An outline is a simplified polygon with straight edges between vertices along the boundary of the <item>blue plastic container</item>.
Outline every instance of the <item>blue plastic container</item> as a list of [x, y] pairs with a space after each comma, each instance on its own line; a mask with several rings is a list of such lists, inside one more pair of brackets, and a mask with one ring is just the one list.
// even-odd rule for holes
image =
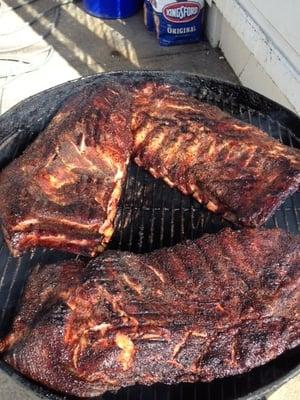
[[82, 0], [86, 11], [94, 16], [106, 19], [111, 19], [126, 18], [131, 16], [135, 14], [143, 4], [143, 0]]

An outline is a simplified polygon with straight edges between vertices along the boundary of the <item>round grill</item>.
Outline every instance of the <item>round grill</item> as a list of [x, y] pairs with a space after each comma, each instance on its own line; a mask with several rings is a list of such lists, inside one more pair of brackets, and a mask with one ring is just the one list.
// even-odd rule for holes
[[[42, 131], [65, 98], [79, 90], [85, 85], [114, 81], [134, 83], [151, 80], [173, 84], [183, 89], [192, 96], [218, 106], [243, 121], [252, 123], [287, 145], [300, 148], [300, 119], [290, 111], [248, 89], [211, 79], [183, 73], [145, 72], [140, 71], [97, 75], [73, 81], [38, 94], [20, 103], [0, 118], [0, 169], [23, 151], [30, 142]], [[175, 189], [170, 188], [160, 180], [156, 180], [143, 170], [131, 163], [125, 188], [116, 219], [116, 232], [109, 247], [141, 253], [165, 246], [171, 246], [178, 242], [199, 237], [204, 233], [213, 233], [229, 225], [219, 217], [211, 213], [190, 197], [184, 196]], [[143, 400], [157, 399], [164, 400], [186, 399], [193, 400], [258, 398], [270, 390], [274, 389], [300, 371], [299, 348], [284, 354], [275, 360], [248, 373], [208, 383], [182, 384], [170, 386], [158, 384], [148, 387], [139, 385], [120, 390], [117, 394], [106, 394], [100, 398], [106, 400], [136, 399]], [[7, 333], [27, 278], [32, 268], [38, 263], [44, 264], [75, 257], [65, 253], [43, 249], [39, 249], [26, 253], [20, 258], [13, 258], [0, 236], [0, 337]], [[300, 233], [300, 192], [288, 199], [285, 203], [267, 223], [267, 227], [279, 227], [294, 233]], [[16, 373], [0, 359], [0, 367], [35, 392], [51, 399], [62, 399], [67, 397], [56, 394]]]

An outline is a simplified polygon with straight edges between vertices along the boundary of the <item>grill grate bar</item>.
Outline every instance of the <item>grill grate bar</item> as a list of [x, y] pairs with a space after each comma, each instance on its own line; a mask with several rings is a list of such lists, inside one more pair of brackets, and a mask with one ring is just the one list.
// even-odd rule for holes
[[[8, 266], [8, 262], [7, 262], [2, 266], [1, 270], [2, 270], [1, 274], [0, 283], [0, 293], [2, 289], [5, 281], [7, 279], [5, 279]], [[4, 244], [3, 244], [0, 250], [0, 259], [5, 258], [7, 258], [8, 254], [8, 250], [5, 246]], [[7, 254], [4, 254], [5, 253]]]
[[175, 240], [174, 239], [175, 222], [174, 220], [175, 218], [175, 211], [173, 206], [174, 198], [172, 198], [171, 216], [170, 231], [170, 238], [169, 240], [170, 246], [173, 245]]
[[150, 220], [150, 224], [149, 243], [149, 250], [151, 251], [153, 250], [154, 238], [155, 220], [156, 216], [155, 214], [154, 205], [156, 189], [156, 180], [154, 180], [152, 185], [152, 199], [151, 204], [152, 202], [152, 207]]
[[[166, 198], [162, 197], [162, 203], [161, 214], [160, 223], [161, 221], [160, 228], [160, 239], [159, 237], [160, 243], [159, 241], [160, 247], [163, 247], [164, 241], [164, 234], [165, 216], [165, 199]], [[161, 193], [163, 193], [164, 189], [165, 188], [161, 186]]]
[[[276, 133], [278, 133], [279, 140], [283, 143], [286, 144], [291, 140], [290, 134], [287, 130], [285, 137], [282, 130], [282, 126], [277, 121], [276, 124]], [[290, 218], [288, 216], [288, 211], [284, 204], [280, 209], [283, 215], [284, 221], [285, 226], [287, 230], [291, 232], [295, 231], [289, 223]], [[291, 200], [292, 199], [288, 199], [287, 202], [290, 202]], [[294, 211], [293, 209], [294, 214], [296, 213], [295, 209]], [[293, 144], [291, 142], [291, 144], [293, 148]]]
[[125, 207], [124, 206], [124, 197], [125, 199], [128, 191], [128, 189], [129, 179], [127, 179], [125, 183], [123, 198], [121, 199], [120, 206], [120, 213], [118, 214], [116, 218], [120, 220], [116, 222], [117, 227], [117, 231], [120, 232], [119, 236], [118, 247], [120, 248], [122, 247], [123, 237], [123, 230], [118, 228], [122, 227], [120, 226], [124, 226], [124, 220], [125, 216], [124, 211]]
[[[142, 250], [144, 239], [144, 223], [145, 225], [144, 215], [145, 211], [140, 206], [140, 223], [138, 223], [138, 251], [141, 252]], [[143, 174], [142, 177], [141, 197], [142, 202], [140, 203], [143, 204], [144, 204], [144, 200], [146, 187], [145, 182], [145, 174]]]
[[17, 261], [13, 267], [13, 263], [14, 264], [12, 257], [9, 257], [7, 262], [5, 268], [6, 273], [9, 273], [11, 268], [14, 272], [10, 281], [10, 284], [8, 290], [6, 299], [4, 303], [0, 318], [0, 322], [1, 326], [2, 326], [8, 306], [11, 300], [11, 293], [14, 287], [16, 279], [17, 276], [20, 268], [21, 262], [21, 258], [17, 260]]
[[[298, 208], [295, 201], [295, 196], [292, 196], [291, 198], [291, 202], [292, 206], [291, 209], [293, 210], [294, 218], [296, 222], [296, 228], [297, 232], [300, 232], [300, 222], [299, 213], [298, 211], [300, 210], [299, 206]], [[287, 132], [288, 134], [288, 145], [291, 145], [289, 146], [294, 147], [292, 139], [292, 132], [283, 127]], [[290, 210], [287, 206], [285, 211], [289, 211]], [[282, 129], [282, 126], [280, 123], [280, 133]], [[299, 140], [298, 138], [295, 139]], [[300, 141], [299, 142], [300, 144]]]
[[180, 212], [180, 228], [181, 226], [180, 232], [181, 236], [180, 237], [180, 241], [182, 241], [186, 238], [185, 227], [185, 222], [183, 206], [183, 201], [184, 201], [182, 196], [181, 195]]
[[134, 223], [138, 212], [134, 212], [135, 208], [133, 207], [137, 207], [137, 203], [138, 195], [140, 194], [139, 189], [140, 191], [140, 186], [138, 181], [140, 174], [140, 169], [135, 169], [135, 175], [133, 181], [133, 190], [131, 191], [132, 199], [132, 206], [130, 209], [130, 214], [132, 223], [130, 225], [129, 237], [128, 246], [128, 250], [131, 251], [132, 249], [133, 243]]

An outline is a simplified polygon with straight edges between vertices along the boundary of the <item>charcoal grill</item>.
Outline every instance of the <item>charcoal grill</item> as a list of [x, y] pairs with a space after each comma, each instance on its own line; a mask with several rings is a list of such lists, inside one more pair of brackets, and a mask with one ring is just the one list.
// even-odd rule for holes
[[[213, 79], [178, 72], [174, 73], [137, 71], [101, 74], [72, 81], [43, 92], [23, 101], [0, 118], [0, 169], [23, 151], [26, 147], [43, 129], [65, 99], [86, 85], [96, 85], [103, 82], [120, 81], [136, 83], [144, 81], [154, 81], [170, 83], [182, 89], [190, 95], [215, 105], [246, 122], [254, 124], [285, 144], [300, 148], [300, 119], [290, 111], [268, 99], [248, 89]], [[178, 191], [151, 177], [147, 172], [132, 164], [129, 168], [128, 177], [116, 220], [117, 229], [109, 248], [141, 252], [147, 252], [163, 246], [169, 246], [188, 238], [192, 239], [199, 237], [206, 232], [213, 233], [230, 224], [209, 212], [191, 198], [181, 195]], [[266, 394], [300, 372], [299, 356], [300, 352], [298, 348], [284, 354], [275, 360], [248, 373], [224, 379], [215, 380], [211, 383], [183, 384], [170, 386], [158, 384], [148, 387], [138, 385], [120, 390], [117, 394], [108, 393], [102, 396], [101, 400], [165, 400], [260, 399]], [[43, 249], [37, 249], [18, 258], [12, 258], [1, 236], [0, 247], [0, 337], [7, 333], [28, 275], [33, 267], [38, 263], [45, 264], [72, 257], [65, 253]], [[290, 198], [285, 203], [267, 223], [267, 227], [279, 227], [295, 233], [300, 233], [300, 191]], [[4, 362], [0, 360], [0, 368], [12, 377], [28, 387], [37, 394], [48, 399], [67, 399], [68, 397], [55, 393], [29, 380], [16, 372]]]

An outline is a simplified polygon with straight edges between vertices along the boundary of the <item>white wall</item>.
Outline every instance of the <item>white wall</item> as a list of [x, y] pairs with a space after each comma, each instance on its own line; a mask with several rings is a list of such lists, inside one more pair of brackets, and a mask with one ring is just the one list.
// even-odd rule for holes
[[247, 8], [253, 5], [270, 23], [282, 36], [300, 55], [300, 0], [249, 0], [241, 2], [246, 5], [249, 4]]
[[213, 45], [219, 45], [223, 51], [225, 56], [243, 84], [273, 99], [300, 114], [300, 0], [210, 0], [211, 6], [208, 13], [207, 36]]
[[300, 71], [300, 0], [243, 0], [239, 2], [249, 13], [252, 17], [261, 27], [274, 43], [293, 65], [294, 68]]

